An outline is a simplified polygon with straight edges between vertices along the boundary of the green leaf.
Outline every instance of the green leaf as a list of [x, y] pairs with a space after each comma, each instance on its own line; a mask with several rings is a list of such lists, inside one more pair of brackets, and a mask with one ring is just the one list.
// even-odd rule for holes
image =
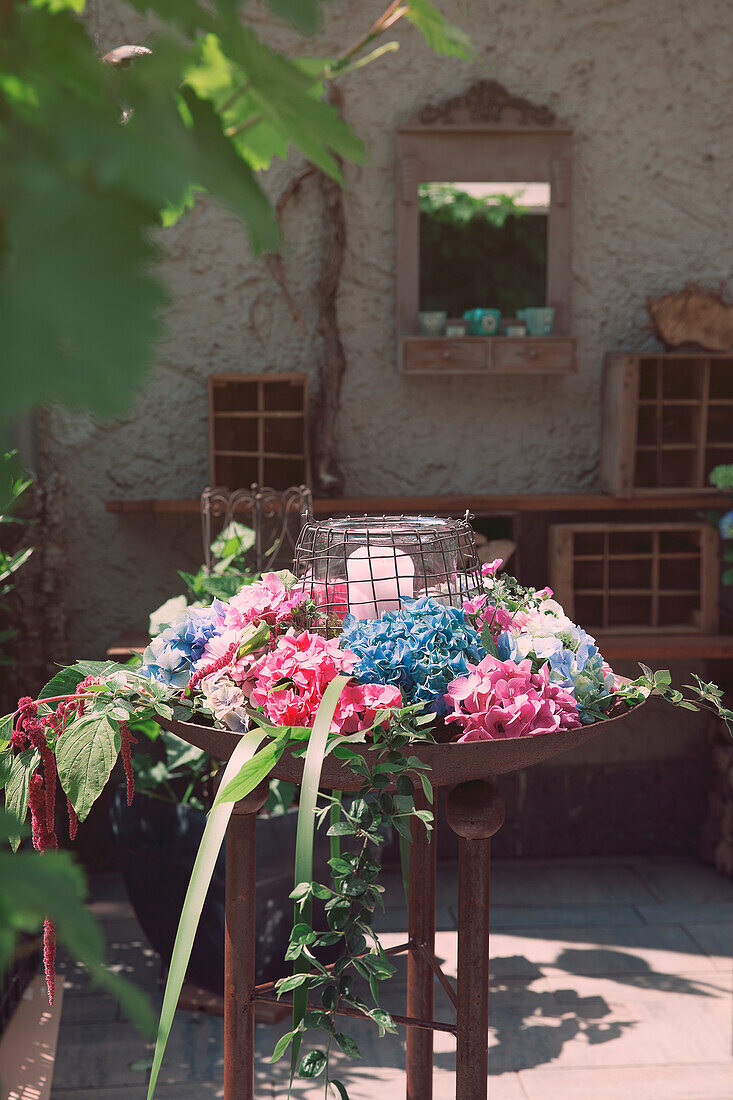
[[[5, 377], [22, 378], [22, 384], [4, 387], [4, 416], [12, 416], [39, 402], [60, 401], [107, 415], [119, 415], [127, 410], [133, 393], [151, 363], [153, 344], [162, 330], [159, 312], [168, 297], [151, 273], [157, 251], [149, 235], [154, 213], [126, 197], [98, 187], [92, 173], [72, 177], [69, 163], [58, 164], [58, 157], [68, 155], [49, 148], [45, 140], [34, 144], [24, 134], [23, 153], [14, 159], [12, 175], [5, 193], [5, 233], [14, 254], [13, 266], [0, 281], [0, 329], [3, 333]], [[50, 127], [62, 116], [82, 134], [90, 128], [89, 111], [59, 92]], [[120, 318], [111, 340], [111, 318]], [[57, 243], [53, 249], [48, 248], [49, 239]]]
[[287, 744], [286, 739], [269, 743], [242, 766], [239, 773], [225, 786], [223, 783], [214, 805], [217, 806], [225, 802], [235, 802], [246, 796], [268, 776], [284, 751]]
[[65, 695], [73, 695], [78, 685], [85, 677], [77, 668], [67, 667], [59, 670], [54, 676], [42, 689], [38, 696], [39, 700]]
[[[5, 807], [8, 813], [21, 823], [25, 821], [28, 811], [30, 780], [40, 762], [40, 755], [37, 750], [30, 748], [20, 753], [15, 754], [10, 769], [10, 773], [5, 786]], [[14, 836], [9, 840], [13, 849], [17, 849], [19, 842], [19, 836]]]
[[90, 714], [68, 725], [57, 740], [56, 755], [59, 778], [63, 789], [73, 805], [80, 821], [84, 820], [106, 784], [120, 749], [119, 726], [105, 715]]
[[[68, 853], [52, 851], [47, 853], [24, 852], [15, 856], [0, 852], [0, 877], [4, 900], [11, 899], [14, 909], [28, 913], [35, 913], [40, 923], [46, 915], [55, 922], [59, 942], [86, 967], [94, 981], [106, 988], [116, 997], [131, 1020], [149, 1035], [153, 1028], [152, 1012], [146, 996], [120, 976], [110, 971], [103, 965], [104, 941], [100, 928], [84, 904], [85, 884], [83, 875]], [[16, 823], [3, 814], [0, 820], [0, 835], [7, 836]]]
[[74, 670], [80, 672], [83, 678], [92, 677], [99, 678], [103, 678], [118, 672], [125, 672], [127, 671], [124, 665], [110, 661], [98, 661], [78, 660], [71, 666]]
[[312, 34], [319, 29], [321, 23], [320, 0], [264, 0], [275, 14], [284, 18], [306, 34]]
[[330, 1083], [333, 1087], [337, 1089], [339, 1094], [340, 1100], [349, 1100], [349, 1096], [345, 1086], [342, 1082], [336, 1079], [331, 1079]]
[[319, 91], [311, 76], [299, 66], [260, 42], [251, 29], [232, 19], [226, 27], [226, 53], [243, 71], [251, 88], [251, 105], [282, 139], [297, 146], [306, 157], [326, 174], [340, 182], [343, 174], [334, 155], [359, 163], [365, 158], [363, 145], [333, 107], [317, 98]]
[[[330, 682], [325, 690], [316, 714], [305, 758], [297, 821], [294, 879], [294, 885], [313, 881], [313, 856], [315, 812], [322, 767], [327, 747], [331, 724], [340, 697], [350, 677], [339, 675]], [[293, 998], [293, 1029], [297, 1029], [307, 1009], [308, 999], [308, 983], [303, 983], [295, 992]], [[292, 1083], [298, 1062], [301, 1040], [297, 1035], [293, 1042], [290, 1079]], [[303, 918], [311, 921], [311, 905], [308, 901], [303, 907]], [[304, 960], [298, 960], [293, 967], [297, 971], [305, 968]]]
[[0, 751], [9, 745], [12, 737], [13, 727], [13, 723], [15, 715], [12, 713], [5, 716], [0, 719]]
[[200, 156], [198, 181], [202, 186], [211, 191], [244, 220], [248, 227], [255, 252], [272, 251], [277, 248], [279, 235], [276, 219], [272, 208], [248, 164], [237, 154], [230, 141], [224, 136], [219, 118], [210, 102], [199, 97], [191, 86], [185, 86], [181, 92], [193, 122], [192, 137]]
[[362, 1056], [358, 1046], [352, 1038], [344, 1033], [336, 1032], [334, 1037], [339, 1046], [346, 1056], [353, 1059], [361, 1058]]
[[4, 789], [11, 774], [14, 756], [11, 750], [7, 748], [3, 751], [0, 751], [0, 790]]
[[316, 939], [316, 934], [308, 923], [300, 922], [294, 925], [291, 931], [290, 938], [290, 943], [301, 945], [312, 943]]
[[397, 1033], [397, 1029], [391, 1016], [386, 1010], [379, 1008], [375, 1008], [368, 1012], [369, 1017], [375, 1021], [380, 1027], [391, 1033]]
[[323, 1029], [331, 1033], [334, 1031], [333, 1025], [329, 1015], [326, 1012], [318, 1010], [310, 1010], [304, 1015], [303, 1022], [303, 1029]]
[[294, 1034], [291, 1030], [282, 1035], [277, 1042], [272, 1055], [269, 1059], [270, 1063], [274, 1063], [280, 1059], [291, 1042]]
[[308, 981], [308, 975], [304, 972], [291, 975], [279, 980], [277, 984], [277, 991], [279, 996], [296, 988]]
[[304, 1057], [300, 1065], [300, 1076], [304, 1078], [315, 1078], [324, 1070], [327, 1060], [325, 1053], [319, 1050], [312, 1050]]
[[294, 900], [299, 901], [303, 901], [312, 894], [312, 884], [303, 882], [298, 885], [294, 890], [290, 892], [289, 897]]
[[[147, 1095], [147, 1100], [152, 1100], [181, 990], [184, 980], [204, 903], [234, 804], [228, 802], [215, 806], [209, 813], [188, 886], [174, 945], [162, 1005]], [[225, 768], [222, 783], [223, 787], [237, 774], [246, 760], [253, 756], [265, 735], [257, 730], [242, 736]]]
[[468, 35], [455, 25], [450, 23], [428, 0], [409, 0], [409, 9], [406, 14], [407, 18], [423, 36], [428, 46], [438, 54], [466, 59], [470, 59], [474, 54]]

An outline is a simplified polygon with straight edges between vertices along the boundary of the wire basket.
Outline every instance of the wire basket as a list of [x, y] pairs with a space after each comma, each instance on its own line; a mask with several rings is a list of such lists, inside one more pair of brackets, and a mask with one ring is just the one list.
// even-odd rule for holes
[[359, 619], [377, 619], [381, 614], [399, 609], [404, 600], [429, 596], [446, 605], [462, 606], [463, 601], [481, 590], [480, 562], [473, 532], [467, 514], [465, 519], [412, 516], [386, 516], [316, 520], [306, 517], [296, 544], [294, 570], [306, 595], [312, 600], [327, 623], [343, 619], [347, 612]]

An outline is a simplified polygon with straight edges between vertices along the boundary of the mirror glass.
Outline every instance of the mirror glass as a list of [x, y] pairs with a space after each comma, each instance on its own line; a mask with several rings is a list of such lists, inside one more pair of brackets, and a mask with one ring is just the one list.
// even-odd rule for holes
[[420, 311], [445, 310], [449, 318], [461, 318], [464, 311], [476, 308], [497, 309], [504, 318], [513, 318], [521, 308], [546, 306], [548, 221], [550, 202], [550, 184], [542, 182], [422, 182], [417, 186], [420, 211], [419, 306]]

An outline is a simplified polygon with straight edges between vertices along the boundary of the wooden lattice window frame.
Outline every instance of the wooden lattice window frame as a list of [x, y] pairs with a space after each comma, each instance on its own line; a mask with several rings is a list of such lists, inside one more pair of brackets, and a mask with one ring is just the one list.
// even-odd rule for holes
[[663, 495], [667, 493], [714, 491], [709, 483], [709, 472], [715, 465], [733, 463], [733, 354], [688, 353], [640, 354], [618, 353], [605, 357], [601, 473], [604, 487], [617, 496]]
[[550, 583], [555, 595], [570, 617], [592, 632], [596, 630], [608, 633], [716, 633], [718, 624], [719, 542], [717, 531], [705, 523], [672, 523], [642, 524], [589, 523], [585, 524], [554, 524], [550, 529]]
[[308, 379], [304, 374], [274, 373], [264, 374], [235, 374], [213, 375], [209, 377], [209, 447], [211, 484], [234, 490], [255, 484], [281, 490], [293, 485], [310, 484], [307, 411], [308, 405]]

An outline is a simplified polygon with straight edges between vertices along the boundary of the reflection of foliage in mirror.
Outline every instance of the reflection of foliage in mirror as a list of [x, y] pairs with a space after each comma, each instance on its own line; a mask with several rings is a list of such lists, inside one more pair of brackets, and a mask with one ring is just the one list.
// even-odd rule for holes
[[446, 310], [449, 316], [460, 317], [465, 310], [477, 307], [500, 309], [503, 316], [513, 317], [520, 308], [545, 305], [546, 300], [547, 244], [547, 217], [519, 204], [516, 195], [498, 193], [476, 197], [448, 183], [420, 183], [419, 188], [420, 222], [420, 310]]
[[529, 208], [518, 204], [515, 196], [503, 193], [475, 196], [449, 183], [419, 183], [418, 188], [418, 199], [421, 212], [430, 216], [433, 221], [453, 225], [466, 225], [477, 218], [482, 218], [501, 229], [510, 214], [522, 215], [529, 212]]

